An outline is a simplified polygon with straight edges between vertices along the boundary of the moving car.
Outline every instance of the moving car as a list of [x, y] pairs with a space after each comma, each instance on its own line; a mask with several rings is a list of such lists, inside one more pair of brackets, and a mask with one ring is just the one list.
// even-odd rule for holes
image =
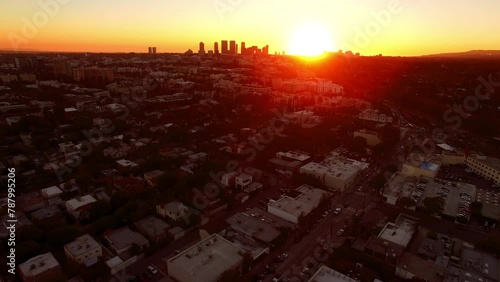
[[158, 273], [158, 271], [153, 265], [149, 265], [148, 268], [149, 271], [154, 275]]

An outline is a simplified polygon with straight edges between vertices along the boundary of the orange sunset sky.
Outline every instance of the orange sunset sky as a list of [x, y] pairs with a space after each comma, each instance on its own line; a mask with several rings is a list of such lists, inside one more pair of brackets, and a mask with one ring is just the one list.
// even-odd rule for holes
[[302, 54], [323, 51], [350, 50], [366, 55], [378, 54], [407, 56], [434, 53], [465, 51], [475, 49], [500, 50], [500, 38], [493, 32], [500, 29], [499, 13], [500, 1], [496, 0], [469, 1], [465, 0], [362, 0], [358, 1], [322, 0], [295, 1], [273, 0], [191, 0], [187, 1], [169, 0], [52, 0], [27, 1], [1, 0], [0, 50], [74, 51], [105, 52], [146, 52], [148, 46], [156, 46], [159, 52], [183, 52], [190, 48], [197, 52], [199, 42], [204, 41], [207, 50], [212, 49], [214, 41], [227, 40], [245, 41], [247, 45], [270, 46], [270, 53], [285, 51], [290, 54]]

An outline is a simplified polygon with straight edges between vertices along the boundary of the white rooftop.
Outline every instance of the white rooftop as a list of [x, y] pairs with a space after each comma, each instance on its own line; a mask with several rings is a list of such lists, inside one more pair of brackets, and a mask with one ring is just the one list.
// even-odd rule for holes
[[126, 167], [133, 167], [137, 166], [137, 164], [131, 161], [123, 159], [116, 161], [119, 165]]
[[285, 157], [295, 160], [303, 162], [311, 157], [308, 155], [293, 151], [289, 151], [285, 153], [283, 152], [279, 152], [276, 154], [278, 158]]
[[367, 168], [369, 164], [346, 158], [333, 156], [326, 159], [320, 163], [311, 162], [301, 167], [301, 171], [310, 171], [319, 172], [325, 174], [329, 174], [342, 179], [350, 178], [354, 174], [361, 170], [363, 170]]
[[402, 215], [399, 215], [395, 223], [387, 223], [383, 230], [382, 230], [378, 236], [379, 237], [388, 241], [392, 242], [401, 246], [406, 247], [416, 231], [417, 226], [416, 222], [408, 218], [406, 218]]
[[295, 190], [301, 194], [294, 198], [287, 195], [283, 196], [277, 201], [270, 201], [267, 207], [272, 207], [298, 217], [303, 213], [306, 215], [312, 211], [320, 202], [323, 196], [329, 196], [331, 193], [325, 191], [308, 185], [302, 185]]
[[77, 238], [72, 242], [65, 245], [64, 248], [74, 257], [76, 257], [89, 251], [90, 250], [96, 249], [101, 247], [96, 240], [92, 238], [88, 233], [84, 235]]
[[41, 190], [42, 194], [44, 194], [48, 197], [56, 196], [62, 193], [62, 190], [60, 189], [56, 186], [50, 186], [52, 187], [45, 188]]
[[308, 282], [341, 282], [346, 281], [350, 282], [354, 282], [358, 280], [356, 280], [336, 271], [330, 268], [323, 265], [318, 270], [311, 278]]
[[179, 271], [192, 278], [190, 281], [205, 282], [217, 281], [224, 271], [232, 269], [242, 262], [243, 258], [240, 254], [241, 249], [232, 243], [217, 234], [214, 234], [196, 244], [179, 254], [168, 260], [168, 268], [175, 268]]
[[68, 201], [66, 203], [67, 206], [71, 207], [72, 210], [76, 210], [81, 207], [86, 205], [97, 201], [93, 196], [89, 195], [85, 195], [85, 196], [75, 198]]
[[35, 276], [55, 267], [57, 267], [59, 264], [52, 254], [53, 253], [47, 252], [49, 253], [42, 254], [34, 257], [28, 260], [24, 263], [19, 265], [19, 267], [24, 276], [29, 277]]

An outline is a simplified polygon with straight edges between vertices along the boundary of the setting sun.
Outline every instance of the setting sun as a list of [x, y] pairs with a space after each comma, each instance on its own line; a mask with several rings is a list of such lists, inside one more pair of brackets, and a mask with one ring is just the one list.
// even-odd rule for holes
[[290, 42], [289, 53], [293, 55], [314, 56], [322, 55], [324, 51], [333, 51], [334, 47], [332, 35], [330, 31], [323, 26], [315, 24], [310, 24], [306, 25], [303, 25], [297, 28], [293, 33]]

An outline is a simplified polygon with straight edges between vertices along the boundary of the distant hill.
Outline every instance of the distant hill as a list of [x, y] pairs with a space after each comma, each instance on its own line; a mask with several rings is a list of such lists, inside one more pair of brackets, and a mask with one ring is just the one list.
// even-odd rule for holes
[[500, 50], [473, 50], [464, 52], [449, 53], [433, 54], [421, 56], [424, 57], [436, 57], [457, 58], [478, 58], [491, 57], [500, 58]]

